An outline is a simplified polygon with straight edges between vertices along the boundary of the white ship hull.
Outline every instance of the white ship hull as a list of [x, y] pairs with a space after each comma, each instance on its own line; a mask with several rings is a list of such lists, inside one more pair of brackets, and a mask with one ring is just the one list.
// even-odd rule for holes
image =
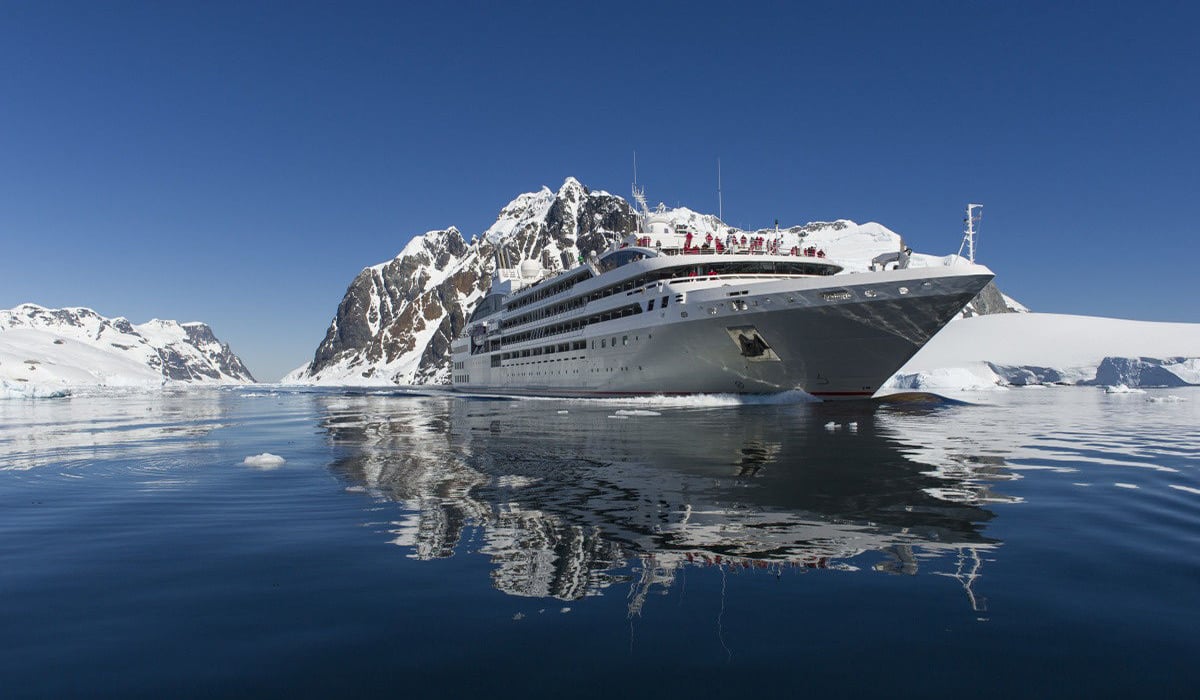
[[577, 314], [590, 314], [592, 305], [647, 307], [650, 299], [667, 299], [669, 305], [571, 330], [511, 344], [494, 330], [482, 347], [463, 337], [453, 344], [454, 388], [465, 392], [520, 395], [596, 396], [711, 393], [764, 394], [798, 389], [825, 399], [865, 398], [870, 396], [993, 279], [992, 273], [983, 266], [963, 264], [950, 267], [915, 268], [825, 276], [754, 279], [737, 276], [672, 280], [622, 294], [614, 301], [591, 302]]

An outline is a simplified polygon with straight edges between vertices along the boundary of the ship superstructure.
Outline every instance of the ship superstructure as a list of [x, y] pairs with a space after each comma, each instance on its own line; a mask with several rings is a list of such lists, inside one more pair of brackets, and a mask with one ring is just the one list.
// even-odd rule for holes
[[661, 209], [649, 213], [639, 190], [634, 192], [642, 210], [639, 231], [603, 254], [589, 253], [572, 269], [548, 276], [534, 260], [513, 268], [497, 267], [490, 292], [477, 306], [462, 336], [452, 343], [453, 387], [468, 392], [568, 396], [710, 393], [772, 393], [798, 389], [828, 399], [869, 397], [994, 277], [986, 267], [966, 262], [940, 267], [908, 267], [908, 249], [878, 258], [869, 271], [849, 272], [815, 246], [785, 245], [783, 237], [728, 230], [701, 237], [684, 225], [674, 224]]

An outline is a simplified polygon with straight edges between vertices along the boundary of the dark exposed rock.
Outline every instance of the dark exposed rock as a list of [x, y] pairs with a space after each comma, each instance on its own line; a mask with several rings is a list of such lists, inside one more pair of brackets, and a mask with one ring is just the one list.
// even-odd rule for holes
[[966, 317], [1015, 312], [1015, 309], [1010, 308], [995, 283], [991, 280], [964, 309], [963, 315]]

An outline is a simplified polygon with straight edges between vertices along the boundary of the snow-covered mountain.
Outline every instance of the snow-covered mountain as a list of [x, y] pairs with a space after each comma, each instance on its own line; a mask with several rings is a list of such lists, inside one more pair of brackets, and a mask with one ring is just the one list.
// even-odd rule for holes
[[[545, 270], [559, 271], [573, 267], [581, 252], [605, 250], [610, 244], [637, 229], [637, 215], [625, 199], [602, 191], [591, 191], [574, 178], [567, 178], [556, 193], [548, 188], [520, 195], [503, 208], [493, 226], [467, 241], [456, 227], [417, 236], [393, 260], [364, 269], [351, 283], [312, 361], [288, 374], [282, 382], [305, 384], [417, 384], [449, 382], [449, 342], [461, 332], [467, 319], [490, 285], [497, 249], [512, 268], [527, 260], [537, 260]], [[841, 220], [744, 233], [784, 237], [783, 249], [802, 243], [824, 249], [828, 256], [851, 269], [866, 270], [875, 256], [900, 250], [901, 237], [880, 224]], [[724, 235], [730, 229], [716, 217], [683, 208], [664, 210], [673, 223], [685, 223], [702, 238], [708, 233]], [[989, 285], [968, 307], [966, 315], [1026, 310]], [[912, 265], [943, 265], [952, 259], [914, 254]]]
[[255, 380], [242, 362], [203, 322], [181, 323], [156, 319], [137, 326], [120, 317], [108, 319], [87, 308], [48, 309], [34, 304], [24, 304], [9, 310], [0, 310], [0, 396], [29, 396], [60, 395], [82, 387], [150, 387], [176, 383], [249, 383]]

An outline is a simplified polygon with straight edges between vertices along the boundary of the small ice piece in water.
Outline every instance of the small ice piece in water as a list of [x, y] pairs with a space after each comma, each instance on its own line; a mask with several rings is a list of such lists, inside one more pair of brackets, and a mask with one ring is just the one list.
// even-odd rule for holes
[[614, 413], [619, 416], [661, 416], [662, 414], [656, 411], [640, 409], [619, 409]]
[[559, 410], [555, 412], [560, 415], [567, 414], [568, 414], [568, 410]]
[[1114, 485], [1121, 488], [1132, 489], [1136, 489], [1140, 488], [1137, 485], [1128, 483], [1120, 482], [1114, 482]]
[[825, 423], [824, 427], [827, 431], [831, 431], [835, 430], [839, 427], [837, 423], [833, 421]]
[[1108, 394], [1142, 394], [1147, 393], [1143, 390], [1138, 388], [1132, 388], [1122, 383], [1105, 387], [1105, 392]]
[[849, 422], [846, 426], [849, 431], [853, 432], [857, 432], [858, 428], [858, 424], [855, 420], [854, 422]]
[[560, 611], [560, 613], [568, 613], [572, 610], [571, 609], [570, 607], [562, 607]]
[[275, 469], [287, 462], [283, 457], [265, 452], [257, 455], [247, 456], [243, 461], [243, 465], [264, 469]]
[[1187, 399], [1174, 395], [1168, 395], [1163, 397], [1158, 396], [1148, 397], [1146, 401], [1157, 403], [1175, 403], [1184, 401]]

